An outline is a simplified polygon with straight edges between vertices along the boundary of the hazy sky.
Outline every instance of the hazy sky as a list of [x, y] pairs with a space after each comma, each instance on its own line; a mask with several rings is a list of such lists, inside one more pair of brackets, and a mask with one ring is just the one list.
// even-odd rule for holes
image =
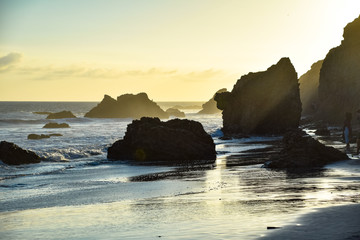
[[157, 101], [180, 100], [190, 101], [207, 100], [219, 89], [225, 87], [231, 90], [237, 79], [249, 72], [263, 71], [282, 57], [290, 57], [299, 75], [305, 73], [314, 62], [324, 58], [330, 49], [339, 45], [342, 39], [343, 27], [360, 15], [360, 0], [354, 0], [126, 0], [0, 0], [0, 101], [24, 100], [51, 101], [100, 101], [105, 93], [114, 97], [126, 93], [147, 92], [150, 98]]

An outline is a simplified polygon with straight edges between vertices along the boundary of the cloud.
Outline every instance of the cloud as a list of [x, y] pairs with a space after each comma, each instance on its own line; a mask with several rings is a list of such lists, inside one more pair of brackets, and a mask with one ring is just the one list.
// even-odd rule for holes
[[174, 69], [151, 68], [143, 70], [136, 69], [130, 70], [121, 70], [114, 68], [88, 67], [79, 65], [64, 66], [64, 67], [49, 65], [48, 66], [30, 67], [20, 67], [16, 68], [16, 73], [19, 74], [26, 75], [32, 79], [37, 80], [55, 80], [81, 78], [91, 80], [102, 79], [100, 80], [111, 79], [126, 80], [137, 79], [150, 80], [156, 79], [165, 81], [168, 80], [175, 80], [186, 82], [203, 82], [217, 80], [221, 79], [226, 74], [221, 70], [216, 70], [212, 69], [187, 72]]
[[22, 54], [18, 53], [10, 53], [5, 56], [1, 57], [0, 58], [0, 72], [3, 71], [5, 71], [9, 69], [14, 65], [19, 62], [20, 62], [21, 58], [22, 58]]

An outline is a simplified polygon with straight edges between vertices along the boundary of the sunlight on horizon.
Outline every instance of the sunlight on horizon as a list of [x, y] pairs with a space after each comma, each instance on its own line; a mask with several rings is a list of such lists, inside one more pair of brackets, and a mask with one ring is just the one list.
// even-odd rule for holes
[[330, 49], [339, 45], [342, 39], [343, 28], [360, 15], [360, 1], [350, 0], [287, 1], [283, 0], [227, 1], [170, 1], [157, 0], [149, 2], [141, 0], [131, 1], [90, 1], [54, 1], [36, 0], [30, 1], [18, 0], [14, 1], [2, 0], [0, 14], [2, 29], [0, 36], [0, 101], [100, 101], [105, 93], [113, 97], [128, 93], [146, 92], [150, 99], [158, 101], [208, 101], [216, 91], [224, 87], [230, 90], [241, 76], [250, 72], [264, 71], [283, 57], [289, 57], [294, 65], [299, 77], [308, 70], [313, 63], [324, 58]]

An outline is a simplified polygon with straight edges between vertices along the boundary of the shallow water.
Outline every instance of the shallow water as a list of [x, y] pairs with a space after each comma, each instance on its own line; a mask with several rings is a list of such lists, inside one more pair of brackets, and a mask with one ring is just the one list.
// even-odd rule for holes
[[[81, 117], [92, 105], [78, 103], [73, 112], [80, 118], [55, 121], [69, 123], [71, 129], [41, 129], [46, 122], [45, 116], [32, 114], [33, 111], [62, 111], [54, 102], [44, 108], [37, 106], [18, 112], [22, 107], [17, 106], [14, 111], [4, 111], [4, 103], [0, 103], [1, 116], [17, 116], [14, 122], [0, 120], [0, 139], [14, 142], [24, 148], [30, 149], [50, 160], [34, 165], [12, 166], [0, 165], [0, 222], [0, 238], [6, 239], [156, 239], [160, 237], [166, 239], [255, 239], [267, 233], [266, 226], [282, 226], [299, 214], [315, 207], [322, 207], [360, 201], [360, 163], [358, 159], [350, 160], [330, 165], [323, 170], [305, 174], [287, 173], [283, 171], [273, 171], [263, 168], [259, 165], [241, 166], [226, 166], [227, 158], [246, 150], [266, 147], [280, 137], [252, 137], [248, 139], [228, 140], [220, 140], [222, 120], [220, 115], [201, 116], [193, 114], [197, 111], [187, 110], [187, 118], [200, 121], [207, 132], [211, 134], [216, 144], [218, 158], [215, 165], [189, 171], [180, 170], [175, 167], [134, 165], [126, 162], [113, 162], [106, 160], [106, 148], [113, 142], [123, 136], [130, 119], [89, 119]], [[63, 133], [63, 137], [38, 140], [26, 140], [27, 135], [31, 133], [48, 133], [50, 132]], [[152, 173], [160, 173], [168, 176], [152, 181], [139, 181], [132, 177]], [[27, 118], [27, 122], [17, 121]]]

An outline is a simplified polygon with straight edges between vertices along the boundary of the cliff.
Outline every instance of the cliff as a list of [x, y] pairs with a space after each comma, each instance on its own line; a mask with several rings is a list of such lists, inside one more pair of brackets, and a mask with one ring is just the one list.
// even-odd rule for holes
[[355, 113], [356, 110], [360, 108], [360, 36], [360, 16], [344, 28], [343, 39], [340, 46], [331, 49], [324, 60], [320, 73], [319, 86], [319, 101], [320, 99], [319, 110], [317, 116], [318, 118], [331, 123], [341, 123], [344, 119], [345, 112], [350, 112]]
[[299, 78], [300, 90], [300, 96], [302, 104], [302, 110], [303, 108], [302, 114], [314, 114], [317, 110], [319, 102], [318, 93], [320, 70], [322, 66], [323, 60], [321, 60], [314, 63], [311, 67], [311, 69], [304, 74]]
[[235, 135], [252, 133], [253, 134], [261, 134], [284, 133], [287, 129], [296, 128], [298, 127], [301, 114], [301, 104], [297, 74], [289, 58], [282, 58], [277, 64], [272, 66], [263, 72], [250, 73], [241, 77], [234, 86], [233, 91], [216, 94], [215, 98], [218, 108], [223, 109], [223, 131], [225, 135]]

